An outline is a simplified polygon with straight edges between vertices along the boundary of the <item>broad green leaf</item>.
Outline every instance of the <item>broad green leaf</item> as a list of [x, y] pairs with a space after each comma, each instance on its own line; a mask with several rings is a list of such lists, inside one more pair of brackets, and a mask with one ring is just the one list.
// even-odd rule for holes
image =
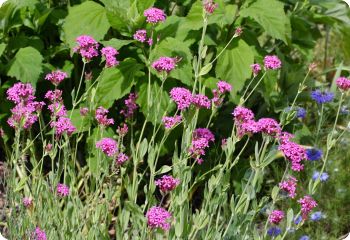
[[250, 46], [249, 46], [242, 40], [236, 41], [228, 47], [218, 59], [216, 67], [216, 73], [217, 77], [226, 81], [230, 83], [233, 87], [234, 91], [240, 91], [244, 85], [245, 80], [251, 76], [251, 70], [250, 66], [254, 60], [254, 54]]
[[96, 92], [96, 101], [98, 105], [107, 108], [111, 107], [114, 101], [119, 99], [126, 95], [130, 90], [134, 82], [136, 77], [140, 76], [143, 74], [140, 70], [144, 67], [142, 65], [137, 63], [135, 59], [129, 58], [120, 63], [121, 64], [117, 66], [112, 68], [107, 68], [103, 70], [97, 80], [99, 83], [98, 88]]
[[90, 121], [89, 116], [86, 116], [84, 117], [80, 115], [80, 111], [79, 109], [75, 109], [73, 112], [69, 111], [67, 113], [68, 116], [72, 116], [70, 118], [72, 122], [72, 123], [76, 128], [75, 134], [76, 133], [84, 132], [88, 130], [89, 130], [91, 123], [91, 119]]
[[5, 43], [1, 43], [0, 46], [0, 57], [2, 55], [6, 47], [6, 44]]
[[136, 2], [138, 11], [141, 13], [145, 12], [143, 11], [145, 10], [151, 7], [152, 7], [155, 2], [155, 0], [133, 0]]
[[178, 63], [175, 69], [170, 73], [170, 77], [174, 78], [179, 80], [185, 84], [191, 86], [192, 82], [192, 69], [191, 65], [192, 59], [192, 55], [190, 50], [187, 46], [183, 44], [183, 42], [173, 38], [168, 37], [157, 46], [154, 51], [154, 55], [152, 57], [153, 60], [155, 60], [162, 56], [173, 57], [177, 57], [181, 59]]
[[262, 26], [269, 35], [273, 37], [281, 40], [287, 43], [287, 39], [290, 39], [291, 33], [290, 19], [286, 15], [284, 11], [284, 4], [276, 0], [258, 0], [253, 3], [246, 8], [240, 11], [240, 16], [245, 17], [251, 17]]
[[105, 35], [110, 27], [106, 14], [105, 8], [101, 5], [92, 1], [88, 1], [73, 7], [69, 9], [69, 13], [64, 22], [63, 27], [64, 32], [67, 42], [72, 49], [75, 45], [76, 38], [81, 35], [89, 35], [98, 41], [102, 39]]
[[116, 38], [106, 41], [102, 41], [102, 44], [105, 46], [109, 46], [113, 47], [118, 50], [122, 47], [131, 44], [129, 43], [137, 42], [134, 40], [127, 40], [115, 39]]
[[42, 71], [42, 62], [43, 58], [41, 54], [35, 49], [31, 47], [27, 47], [25, 48], [21, 48], [16, 54], [9, 64], [8, 67], [7, 75], [15, 78], [23, 82], [29, 82], [35, 86]]

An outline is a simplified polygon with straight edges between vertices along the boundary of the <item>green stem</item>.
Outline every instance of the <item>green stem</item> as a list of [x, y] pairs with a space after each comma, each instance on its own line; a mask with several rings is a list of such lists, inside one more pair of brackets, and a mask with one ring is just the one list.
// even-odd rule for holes
[[264, 72], [264, 73], [257, 83], [249, 94], [246, 99], [245, 99], [242, 101], [244, 102], [239, 105], [243, 105], [249, 98], [255, 90], [259, 85], [265, 76], [267, 72]]

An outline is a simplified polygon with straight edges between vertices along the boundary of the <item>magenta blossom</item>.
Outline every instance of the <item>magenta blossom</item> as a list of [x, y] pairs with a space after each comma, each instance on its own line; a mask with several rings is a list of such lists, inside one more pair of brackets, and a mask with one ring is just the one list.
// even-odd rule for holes
[[128, 133], [128, 128], [127, 123], [126, 125], [124, 122], [122, 126], [118, 126], [117, 129], [117, 133], [121, 136], [123, 137], [124, 136]]
[[163, 10], [157, 8], [151, 7], [153, 8], [146, 9], [144, 12], [144, 16], [146, 17], [146, 21], [149, 23], [155, 24], [159, 22], [164, 22], [166, 18], [166, 16]]
[[32, 199], [28, 197], [24, 197], [22, 201], [24, 206], [27, 208], [30, 208], [31, 207], [33, 203]]
[[63, 133], [67, 133], [68, 137], [69, 136], [76, 130], [75, 126], [74, 126], [69, 118], [65, 117], [59, 117], [57, 121], [52, 121], [50, 124], [51, 127], [55, 129], [55, 133], [57, 137], [60, 137]]
[[345, 77], [339, 77], [336, 81], [336, 83], [339, 89], [344, 90], [342, 91], [346, 91], [350, 89], [350, 79], [349, 79]]
[[284, 191], [287, 192], [290, 198], [295, 198], [296, 194], [297, 181], [295, 177], [290, 176], [287, 180], [283, 181], [280, 183], [279, 184], [279, 188]]
[[192, 94], [188, 89], [180, 87], [174, 87], [170, 92], [170, 96], [171, 98], [177, 105], [178, 110], [183, 110], [189, 108], [192, 102]]
[[281, 127], [277, 121], [271, 118], [262, 118], [258, 120], [257, 124], [260, 132], [270, 136], [279, 136], [281, 132]]
[[205, 138], [208, 142], [214, 142], [215, 140], [214, 134], [208, 129], [206, 128], [198, 128], [194, 130], [193, 135], [193, 139]]
[[69, 195], [70, 191], [69, 187], [67, 185], [59, 183], [57, 186], [57, 195], [60, 197], [65, 197]]
[[269, 216], [269, 221], [270, 223], [278, 225], [283, 219], [284, 217], [284, 212], [280, 210], [273, 210]]
[[99, 45], [97, 41], [90, 36], [85, 35], [81, 35], [83, 36], [80, 36], [76, 39], [77, 45], [73, 50], [75, 52], [76, 52], [82, 56], [86, 62], [92, 61], [91, 60], [91, 59], [98, 56], [98, 49]]
[[161, 191], [165, 193], [173, 190], [180, 184], [180, 180], [168, 175], [165, 175], [161, 178], [155, 181], [155, 185], [158, 186]]
[[22, 83], [21, 82], [14, 84], [12, 87], [7, 90], [7, 99], [17, 104], [22, 103], [20, 102], [25, 103], [33, 101], [35, 98], [34, 93], [34, 89], [30, 83]]
[[35, 240], [47, 240], [46, 234], [45, 231], [42, 230], [38, 227], [37, 226], [32, 234], [32, 238]]
[[201, 94], [197, 94], [192, 97], [192, 103], [198, 108], [203, 108], [210, 109], [211, 107], [211, 102], [207, 96]]
[[264, 61], [264, 65], [266, 69], [270, 69], [275, 70], [281, 68], [281, 63], [280, 59], [276, 56], [275, 55], [269, 56], [270, 55], [266, 56], [265, 55]]
[[152, 63], [152, 68], [159, 72], [165, 72], [169, 73], [170, 72], [175, 68], [176, 64], [176, 60], [175, 58], [165, 57], [160, 57], [160, 58]]
[[147, 33], [145, 29], [139, 29], [141, 30], [137, 30], [135, 34], [133, 36], [134, 39], [138, 41], [143, 43], [144, 42], [147, 40]]
[[153, 207], [152, 207], [147, 211], [146, 215], [148, 227], [152, 229], [159, 228], [160, 228], [166, 231], [170, 229], [170, 223], [172, 216], [168, 211], [163, 208], [155, 206]]
[[234, 120], [238, 123], [240, 122], [244, 122], [249, 120], [253, 120], [254, 118], [254, 113], [249, 109], [244, 107], [238, 106], [234, 109], [234, 110], [232, 114], [234, 116]]
[[304, 197], [298, 200], [298, 202], [301, 206], [301, 208], [302, 216], [304, 220], [308, 218], [308, 215], [312, 210], [314, 208], [317, 206], [317, 203], [312, 197], [308, 196], [304, 196]]
[[99, 125], [107, 127], [106, 126], [112, 125], [114, 124], [114, 120], [112, 118], [108, 118], [107, 115], [109, 111], [101, 106], [97, 108], [95, 115], [95, 117]]
[[80, 110], [80, 115], [83, 116], [87, 116], [87, 115], [89, 111], [90, 110], [86, 107], [84, 107], [80, 108], [79, 112]]
[[115, 48], [108, 46], [103, 48], [102, 47], [101, 53], [103, 57], [104, 57], [106, 61], [106, 66], [104, 67], [109, 68], [118, 65], [119, 63], [116, 59], [116, 55], [120, 54], [119, 53]]
[[254, 76], [257, 76], [261, 70], [261, 66], [258, 64], [252, 64], [251, 67], [252, 71]]
[[59, 70], [55, 70], [57, 71], [52, 71], [52, 72], [46, 75], [45, 79], [51, 82], [53, 85], [58, 86], [64, 79], [68, 77], [67, 73]]
[[168, 117], [166, 116], [162, 118], [162, 121], [166, 129], [170, 129], [174, 127], [176, 125], [182, 121], [182, 117], [179, 115], [177, 115], [173, 117]]
[[122, 153], [119, 153], [116, 159], [116, 161], [117, 165], [121, 165], [128, 160], [129, 160], [129, 158], [126, 154]]
[[219, 93], [223, 94], [227, 92], [230, 92], [232, 90], [232, 86], [228, 83], [224, 81], [220, 80], [217, 84], [217, 87], [219, 91]]
[[136, 98], [137, 100], [138, 96], [136, 93], [130, 93], [128, 97], [124, 102], [126, 107], [127, 108], [122, 110], [119, 112], [127, 118], [130, 119], [134, 114], [138, 107], [136, 103]]
[[209, 14], [212, 14], [218, 6], [218, 4], [214, 2], [212, 1], [214, 0], [206, 0], [204, 3], [204, 7], [205, 11]]
[[109, 157], [111, 157], [115, 155], [118, 151], [117, 142], [111, 138], [104, 138], [97, 142], [96, 143], [96, 147], [101, 150]]
[[285, 141], [287, 142], [282, 142], [279, 147], [279, 150], [283, 152], [284, 156], [290, 161], [291, 161], [292, 165], [291, 167], [293, 171], [300, 171], [304, 169], [304, 165], [301, 162], [306, 159], [306, 150], [301, 146], [295, 143], [290, 141]]

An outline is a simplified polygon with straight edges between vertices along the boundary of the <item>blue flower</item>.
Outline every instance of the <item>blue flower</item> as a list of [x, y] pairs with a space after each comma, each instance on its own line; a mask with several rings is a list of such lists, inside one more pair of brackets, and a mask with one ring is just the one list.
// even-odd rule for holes
[[297, 225], [302, 221], [302, 217], [300, 216], [299, 216], [294, 219], [294, 223]]
[[311, 98], [317, 102], [319, 104], [331, 102], [334, 98], [334, 93], [325, 91], [316, 90], [311, 92]]
[[310, 237], [306, 235], [303, 235], [302, 238], [301, 236], [299, 240], [310, 240]]
[[318, 211], [316, 212], [312, 214], [311, 213], [310, 219], [313, 221], [318, 221], [322, 219], [323, 217], [324, 219], [324, 216], [322, 212], [320, 211]]
[[[316, 170], [313, 174], [312, 178], [315, 182], [319, 177], [320, 179], [320, 181], [323, 182], [327, 181], [329, 177], [328, 173], [324, 172], [321, 174], [321, 176], [320, 173], [317, 171]], [[320, 175], [320, 177], [318, 176]]]
[[323, 154], [322, 150], [315, 148], [311, 148], [313, 149], [307, 149], [306, 151], [307, 159], [311, 161], [316, 161], [321, 159]]
[[281, 230], [279, 227], [273, 226], [274, 227], [270, 227], [267, 232], [268, 235], [273, 236], [279, 236], [277, 235], [281, 234], [282, 231]]
[[307, 113], [305, 109], [301, 107], [298, 107], [297, 110], [297, 115], [296, 113], [297, 118], [303, 118], [301, 119], [305, 118], [306, 114]]

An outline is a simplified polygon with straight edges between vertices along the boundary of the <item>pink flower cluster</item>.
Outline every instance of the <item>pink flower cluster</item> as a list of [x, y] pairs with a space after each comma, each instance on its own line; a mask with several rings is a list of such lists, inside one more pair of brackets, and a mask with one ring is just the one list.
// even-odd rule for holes
[[116, 59], [116, 55], [120, 54], [119, 53], [115, 48], [108, 46], [103, 48], [102, 48], [101, 52], [102, 56], [106, 59], [106, 68], [109, 68], [118, 65], [119, 63]]
[[95, 113], [95, 117], [99, 125], [106, 127], [107, 126], [112, 125], [114, 124], [114, 120], [112, 118], [108, 118], [107, 115], [109, 111], [101, 106], [99, 107], [98, 107]]
[[283, 219], [284, 217], [284, 212], [280, 210], [273, 210], [269, 216], [269, 219], [268, 219], [270, 223], [278, 225]]
[[277, 56], [273, 55], [269, 56], [268, 54], [264, 59], [264, 63], [265, 69], [270, 69], [275, 70], [281, 68], [281, 61]]
[[42, 230], [38, 227], [36, 227], [36, 228], [32, 234], [33, 239], [36, 240], [47, 240], [46, 234], [45, 231]]
[[213, 2], [213, 0], [206, 0], [204, 3], [204, 7], [205, 11], [209, 14], [212, 14], [218, 6], [218, 4]]
[[57, 186], [57, 195], [60, 197], [65, 197], [69, 195], [70, 191], [69, 187], [67, 185], [59, 183]]
[[165, 193], [169, 192], [173, 190], [180, 184], [180, 180], [172, 177], [173, 176], [167, 175], [165, 175], [161, 178], [155, 181], [155, 185], [158, 186], [161, 191]]
[[152, 63], [152, 68], [159, 72], [164, 72], [169, 73], [175, 68], [176, 64], [176, 60], [175, 58], [165, 57], [160, 57], [160, 58]]
[[219, 106], [222, 104], [224, 96], [223, 96], [226, 92], [230, 92], [232, 90], [232, 86], [228, 83], [224, 81], [220, 80], [217, 84], [217, 89], [215, 89], [212, 91], [214, 96], [213, 97], [212, 101], [214, 105], [218, 107]]
[[300, 171], [304, 169], [304, 165], [301, 162], [306, 159], [306, 151], [303, 147], [298, 144], [291, 141], [282, 141], [279, 146], [279, 150], [283, 152], [284, 156], [290, 161], [292, 165], [291, 168], [294, 171]]
[[198, 108], [203, 108], [210, 109], [211, 107], [211, 102], [208, 97], [202, 94], [197, 94], [192, 97], [192, 103]]
[[144, 29], [139, 29], [141, 30], [137, 30], [133, 36], [134, 39], [138, 41], [143, 43], [144, 42], [147, 40], [147, 31]]
[[166, 129], [170, 129], [174, 127], [176, 125], [182, 121], [182, 117], [178, 115], [177, 115], [173, 117], [168, 117], [166, 116], [162, 118], [162, 121]]
[[97, 142], [96, 143], [96, 148], [100, 149], [104, 153], [109, 157], [113, 157], [118, 151], [117, 142], [111, 138], [104, 138]]
[[136, 93], [130, 93], [128, 97], [124, 102], [126, 106], [126, 109], [121, 110], [120, 113], [126, 117], [128, 119], [130, 119], [133, 115], [135, 111], [136, 111], [138, 107], [136, 103], [136, 100], [138, 97]]
[[282, 130], [278, 122], [275, 120], [271, 118], [260, 118], [257, 123], [259, 133], [260, 132], [266, 134], [270, 136], [279, 136]]
[[261, 70], [261, 66], [258, 64], [252, 64], [251, 67], [253, 74], [254, 77], [258, 75]]
[[11, 109], [12, 115], [7, 122], [12, 128], [22, 128], [27, 129], [31, 127], [38, 119], [36, 112], [41, 110], [45, 104], [43, 102], [39, 102], [35, 101], [34, 90], [30, 83], [17, 83], [7, 90], [7, 99], [13, 101], [16, 105]]
[[128, 132], [128, 128], [127, 124], [123, 123], [122, 127], [120, 126], [117, 127], [117, 132], [120, 136], [124, 137]]
[[82, 109], [81, 107], [79, 111], [81, 116], [87, 116], [87, 115], [89, 111], [90, 110], [86, 107], [82, 107]]
[[67, 73], [59, 70], [55, 70], [57, 71], [53, 71], [45, 76], [45, 79], [51, 82], [53, 85], [58, 86], [64, 79], [68, 77]]
[[57, 121], [52, 121], [50, 124], [51, 127], [54, 128], [55, 128], [55, 132], [57, 136], [61, 136], [63, 133], [67, 133], [68, 137], [69, 136], [76, 130], [76, 128], [72, 123], [70, 119], [66, 117], [59, 117]]
[[159, 22], [164, 22], [166, 18], [166, 16], [163, 10], [156, 8], [152, 7], [152, 8], [147, 9], [144, 11], [144, 15], [146, 18], [146, 20], [148, 23], [155, 24]]
[[116, 159], [116, 163], [117, 165], [121, 165], [128, 160], [129, 160], [129, 158], [126, 154], [122, 153], [119, 153]]
[[312, 210], [314, 208], [317, 206], [317, 203], [312, 197], [308, 196], [304, 196], [304, 197], [298, 200], [298, 202], [301, 206], [301, 210], [303, 219], [307, 219], [308, 217], [308, 215]]
[[349, 79], [345, 77], [339, 77], [336, 81], [336, 83], [339, 89], [344, 90], [342, 91], [346, 91], [350, 89], [350, 79]]
[[172, 216], [168, 211], [163, 208], [155, 206], [149, 209], [146, 214], [147, 222], [148, 225], [150, 229], [160, 228], [166, 231], [170, 229], [170, 223]]
[[197, 160], [198, 164], [202, 164], [203, 162], [202, 156], [205, 155], [205, 149], [209, 147], [209, 142], [214, 142], [215, 138], [211, 131], [209, 129], [203, 128], [197, 128], [193, 133], [192, 143], [189, 152], [192, 158]]
[[296, 195], [297, 179], [291, 176], [288, 179], [279, 183], [279, 188], [284, 191], [287, 192], [290, 198], [295, 198]]
[[33, 203], [32, 199], [28, 197], [24, 197], [22, 201], [23, 205], [27, 208], [30, 208], [31, 207]]
[[178, 110], [183, 110], [189, 108], [192, 102], [192, 94], [188, 89], [180, 87], [174, 87], [170, 92], [170, 96], [171, 98], [177, 105]]
[[90, 36], [86, 35], [81, 35], [83, 36], [79, 36], [76, 40], [78, 46], [77, 46], [72, 50], [75, 52], [79, 53], [85, 60], [87, 62], [91, 61], [91, 59], [98, 56], [98, 50], [99, 44], [95, 39]]

